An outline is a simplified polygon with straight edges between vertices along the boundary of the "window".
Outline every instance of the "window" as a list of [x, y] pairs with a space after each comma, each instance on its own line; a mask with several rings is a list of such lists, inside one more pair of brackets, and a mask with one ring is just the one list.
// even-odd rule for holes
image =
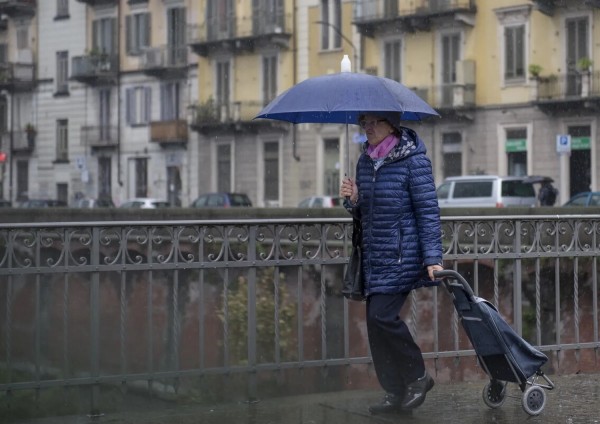
[[230, 61], [220, 61], [216, 63], [216, 91], [215, 96], [220, 118], [222, 120], [226, 120], [229, 116], [230, 92]]
[[337, 49], [341, 48], [342, 35], [341, 22], [341, 0], [321, 0], [321, 49], [326, 50]]
[[93, 49], [99, 53], [110, 54], [117, 53], [116, 18], [104, 18], [93, 21], [92, 34], [92, 43]]
[[519, 25], [517, 26], [513, 26], [505, 27], [504, 32], [504, 44], [505, 66], [504, 77], [506, 80], [517, 79], [525, 79], [525, 25]]
[[263, 56], [263, 105], [266, 105], [272, 100], [276, 97], [277, 91], [277, 55], [272, 55], [268, 56]]
[[263, 147], [264, 173], [263, 179], [264, 189], [265, 206], [279, 206], [279, 146], [277, 142], [266, 142]]
[[577, 18], [566, 20], [566, 46], [567, 90], [567, 95], [577, 95], [581, 94], [581, 78], [577, 68], [577, 62], [584, 57], [590, 57], [589, 48], [589, 25], [587, 17], [582, 18]]
[[513, 176], [523, 176], [527, 174], [527, 129], [525, 128], [506, 129], [506, 148], [508, 167], [508, 175]]
[[68, 184], [66, 183], [57, 183], [56, 186], [57, 198], [56, 198], [59, 202], [64, 204], [67, 205], [68, 203]]
[[111, 157], [98, 157], [98, 198], [111, 197], [112, 190], [111, 177], [112, 172]]
[[29, 31], [28, 26], [23, 25], [19, 25], [16, 29], [16, 41], [17, 49], [20, 50], [24, 50], [29, 48]]
[[110, 118], [111, 110], [111, 90], [108, 88], [102, 88], [98, 90], [99, 108], [99, 124], [100, 140], [111, 140], [110, 124], [111, 122]]
[[228, 192], [232, 190], [232, 163], [231, 144], [221, 144], [217, 146], [217, 191], [222, 192]]
[[235, 17], [234, 0], [208, 0], [207, 3], [206, 20], [208, 27], [208, 41], [231, 38], [235, 27]]
[[150, 13], [138, 13], [136, 14], [126, 16], [126, 46], [127, 54], [132, 55], [137, 55], [141, 54], [142, 49], [150, 45]]
[[443, 159], [442, 163], [443, 167], [443, 174], [444, 178], [452, 176], [458, 176], [462, 175], [462, 137], [460, 133], [456, 132], [446, 133], [442, 134], [442, 147]]
[[336, 195], [339, 193], [340, 179], [339, 171], [340, 165], [340, 153], [339, 138], [324, 139], [324, 195]]
[[68, 51], [61, 51], [56, 53], [56, 93], [61, 94], [68, 93]]
[[137, 125], [146, 125], [150, 122], [151, 116], [151, 88], [142, 86], [126, 89], [126, 103], [127, 104], [126, 117], [127, 124], [132, 126]]
[[29, 180], [28, 176], [29, 168], [29, 160], [16, 160], [16, 195], [17, 201], [23, 201], [28, 199], [29, 192], [28, 194], [29, 188], [28, 182]]
[[442, 105], [447, 106], [452, 105], [453, 103], [454, 86], [456, 82], [456, 63], [460, 58], [460, 34], [447, 34], [442, 36], [441, 42], [442, 44]]
[[68, 119], [60, 119], [56, 121], [56, 162], [63, 162], [68, 160]]
[[166, 121], [177, 120], [180, 116], [180, 82], [169, 82], [161, 86], [161, 120]]
[[57, 18], [61, 18], [68, 17], [69, 15], [68, 0], [57, 0], [56, 5], [56, 16]]
[[473, 181], [470, 182], [456, 182], [455, 184], [453, 196], [457, 199], [463, 198], [478, 197], [492, 197], [493, 181], [481, 181], [479, 182]]
[[167, 44], [168, 48], [167, 55], [167, 63], [171, 66], [176, 66], [185, 65], [187, 62], [186, 27], [186, 9], [182, 7], [170, 8], [167, 12]]
[[148, 180], [147, 167], [147, 158], [135, 158], [135, 177], [134, 185], [135, 187], [135, 197], [147, 197]]
[[401, 82], [401, 40], [397, 40], [393, 41], [384, 43], [384, 76], [390, 79], [392, 79], [398, 82]]

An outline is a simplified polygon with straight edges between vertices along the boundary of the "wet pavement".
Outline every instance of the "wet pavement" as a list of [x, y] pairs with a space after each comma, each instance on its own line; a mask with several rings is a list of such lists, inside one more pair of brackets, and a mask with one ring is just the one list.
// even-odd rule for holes
[[549, 376], [555, 385], [554, 390], [546, 390], [546, 404], [539, 416], [531, 416], [526, 413], [522, 405], [523, 394], [516, 384], [508, 384], [506, 400], [503, 405], [495, 409], [488, 408], [481, 398], [486, 381], [437, 384], [427, 396], [426, 402], [410, 416], [387, 415], [373, 416], [368, 413], [368, 405], [378, 402], [383, 394], [379, 391], [367, 390], [337, 392], [262, 400], [254, 403], [239, 403], [212, 405], [173, 405], [165, 407], [150, 406], [144, 410], [108, 414], [94, 419], [84, 416], [77, 416], [20, 421], [29, 424], [83, 424], [92, 423], [131, 424], [329, 424], [409, 423], [414, 424], [436, 423], [463, 424], [497, 423], [502, 424], [522, 423], [577, 424], [600, 423], [600, 374], [579, 374], [567, 376]]

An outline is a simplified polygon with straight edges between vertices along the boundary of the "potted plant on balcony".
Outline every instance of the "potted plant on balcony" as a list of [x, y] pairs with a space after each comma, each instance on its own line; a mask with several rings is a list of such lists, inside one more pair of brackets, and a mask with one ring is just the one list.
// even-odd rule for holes
[[540, 75], [543, 68], [540, 65], [536, 64], [530, 64], [528, 68], [529, 73], [531, 77], [531, 79], [538, 79]]
[[577, 62], [576, 67], [579, 72], [583, 74], [584, 73], [589, 73], [593, 64], [593, 62], [590, 58], [586, 57], [581, 57]]

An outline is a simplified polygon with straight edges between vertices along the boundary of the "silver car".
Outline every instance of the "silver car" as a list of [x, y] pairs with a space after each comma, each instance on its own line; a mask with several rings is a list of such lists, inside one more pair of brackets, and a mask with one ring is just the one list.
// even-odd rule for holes
[[532, 183], [524, 182], [525, 177], [485, 175], [468, 176], [448, 177], [437, 189], [438, 200], [440, 207], [512, 207], [516, 206], [523, 207], [536, 207], [536, 194]]

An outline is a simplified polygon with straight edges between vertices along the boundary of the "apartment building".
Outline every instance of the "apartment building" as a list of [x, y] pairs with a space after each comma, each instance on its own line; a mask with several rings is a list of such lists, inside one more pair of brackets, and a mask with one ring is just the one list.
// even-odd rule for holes
[[[593, 71], [593, 57], [600, 57], [597, 44], [600, 2], [581, 0], [564, 1], [556, 0], [518, 1], [429, 0], [402, 2], [382, 0], [357, 1], [354, 22], [363, 38], [365, 70], [395, 79], [414, 89], [440, 112], [442, 119], [422, 123], [417, 128], [427, 143], [438, 182], [446, 176], [476, 173], [511, 175], [541, 174], [550, 176], [558, 181], [562, 202], [575, 193], [598, 188], [597, 137], [597, 111], [600, 92], [599, 73]], [[570, 139], [570, 153], [557, 153], [557, 138], [560, 134]]]
[[[150, 197], [165, 198], [175, 205], [188, 204], [190, 195], [197, 192], [196, 183], [199, 179], [191, 173], [195, 168], [188, 161], [192, 147], [188, 123], [188, 105], [195, 103], [197, 67], [189, 53], [186, 40], [187, 13], [193, 10], [194, 1], [62, 0], [35, 1], [12, 0], [0, 2], [0, 13], [8, 15], [7, 43], [8, 63], [11, 67], [22, 66], [21, 50], [14, 47], [22, 42], [25, 25], [29, 30], [29, 40], [35, 61], [35, 76], [27, 91], [15, 91], [15, 82], [3, 92], [10, 123], [4, 132], [14, 139], [3, 180], [3, 189], [15, 192], [6, 196], [16, 202], [27, 197], [57, 198], [71, 204], [79, 197], [111, 197], [117, 204], [129, 197]], [[36, 129], [35, 143], [28, 143], [22, 151], [15, 149], [16, 140], [26, 139], [26, 126], [30, 124]]]
[[[362, 137], [357, 127], [332, 124], [293, 124], [253, 118], [275, 96], [306, 78], [338, 72], [344, 53], [351, 57], [353, 70], [395, 79], [410, 87], [440, 112], [441, 118], [406, 124], [416, 129], [427, 145], [438, 184], [447, 176], [475, 173], [513, 175], [538, 174], [552, 176], [559, 184], [561, 202], [579, 191], [598, 188], [597, 133], [600, 72], [594, 71], [600, 18], [600, 0], [407, 0], [47, 0], [0, 0], [0, 111], [1, 151], [9, 153], [2, 167], [2, 197], [16, 200], [22, 197], [59, 197], [71, 203], [77, 196], [96, 197], [110, 194], [116, 203], [133, 196], [162, 197], [185, 207], [201, 193], [212, 191], [247, 192], [256, 206], [295, 206], [305, 195], [337, 193], [341, 175], [352, 174]], [[350, 170], [345, 164], [346, 145], [350, 147]]]

